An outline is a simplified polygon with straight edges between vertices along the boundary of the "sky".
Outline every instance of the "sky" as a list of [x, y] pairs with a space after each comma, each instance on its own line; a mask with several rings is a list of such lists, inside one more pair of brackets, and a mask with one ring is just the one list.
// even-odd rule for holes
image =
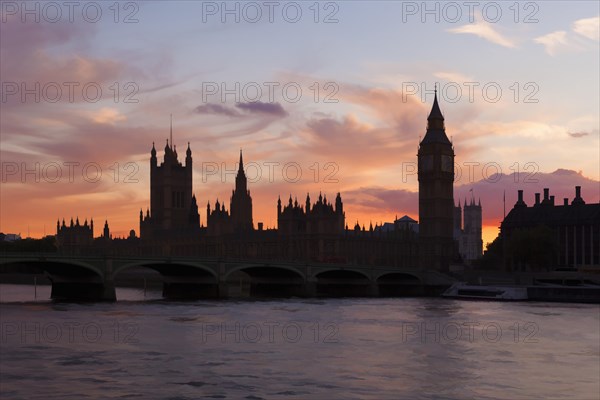
[[1, 162], [0, 231], [38, 237], [55, 232], [57, 218], [95, 219], [97, 237], [106, 219], [114, 236], [126, 236], [132, 228], [139, 234], [138, 210], [149, 207], [149, 156], [154, 141], [160, 161], [172, 122], [173, 140], [183, 161], [188, 141], [193, 152], [194, 190], [205, 226], [207, 202], [224, 201], [228, 207], [240, 148], [243, 152], [254, 209], [254, 221], [275, 228], [277, 198], [316, 199], [321, 191], [331, 202], [340, 191], [348, 225], [389, 222], [406, 214], [418, 220], [417, 147], [425, 132], [435, 86], [456, 155], [454, 201], [482, 201], [485, 243], [493, 241], [503, 216], [516, 202], [517, 190], [523, 189], [528, 205], [546, 186], [559, 203], [574, 198], [575, 185], [580, 185], [585, 202], [600, 202], [599, 3], [595, 1], [490, 2], [328, 1], [268, 2], [137, 1], [107, 2], [0, 2], [0, 156]]

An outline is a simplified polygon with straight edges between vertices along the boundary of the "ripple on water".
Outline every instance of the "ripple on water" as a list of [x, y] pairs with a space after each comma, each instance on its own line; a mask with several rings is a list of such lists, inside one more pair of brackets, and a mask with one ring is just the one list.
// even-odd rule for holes
[[[516, 304], [446, 302], [434, 299], [332, 299], [311, 299], [258, 302], [228, 301], [173, 303], [165, 301], [129, 302], [110, 304], [0, 304], [2, 322], [51, 324], [76, 323], [81, 327], [93, 322], [105, 328], [122, 319], [133, 318], [139, 329], [134, 344], [113, 343], [113, 331], [107, 330], [99, 342], [83, 341], [80, 330], [75, 331], [75, 344], [64, 340], [57, 343], [39, 342], [21, 343], [19, 334], [11, 341], [0, 341], [2, 389], [2, 399], [69, 399], [78, 398], [165, 399], [230, 398], [254, 400], [259, 399], [430, 399], [570, 398], [585, 399], [598, 398], [600, 366], [598, 307], [588, 306], [522, 303]], [[320, 328], [333, 321], [339, 328], [338, 343], [313, 343], [312, 339], [295, 343], [284, 342], [277, 330], [274, 343], [245, 341], [242, 335], [239, 342], [200, 341], [200, 334], [195, 329], [201, 318], [213, 324], [225, 322], [231, 328], [236, 322], [261, 324], [265, 321], [277, 321], [279, 326], [298, 321], [318, 321]], [[436, 343], [430, 334], [425, 342], [419, 334], [414, 341], [402, 341], [402, 323], [411, 322], [418, 328], [424, 320], [430, 330], [436, 324], [474, 322], [499, 324], [505, 333], [497, 344], [483, 341], [479, 330], [475, 329], [476, 339]], [[529, 320], [539, 327], [535, 343], [515, 343], [512, 328], [517, 321], [521, 325]]]

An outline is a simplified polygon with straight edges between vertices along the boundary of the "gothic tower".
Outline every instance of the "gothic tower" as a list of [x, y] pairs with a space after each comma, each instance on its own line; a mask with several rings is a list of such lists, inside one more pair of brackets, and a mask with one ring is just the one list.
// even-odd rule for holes
[[234, 231], [249, 231], [253, 230], [252, 207], [252, 199], [249, 191], [247, 188], [247, 178], [244, 171], [243, 164], [242, 152], [240, 149], [239, 168], [236, 177], [235, 189], [233, 190], [230, 202], [230, 207], [232, 227]]
[[419, 145], [418, 155], [419, 205], [419, 242], [420, 264], [421, 268], [447, 271], [454, 254], [453, 230], [454, 226], [454, 207], [453, 192], [454, 170], [454, 152], [452, 144], [446, 135], [443, 116], [438, 105], [436, 89], [433, 106], [428, 117], [427, 130], [425, 136]]
[[465, 262], [470, 263], [482, 256], [483, 245], [482, 238], [482, 213], [481, 200], [476, 205], [473, 198], [468, 206], [465, 201], [464, 214], [464, 224], [463, 239], [461, 242], [460, 252], [462, 257]]
[[168, 138], [164, 150], [164, 158], [162, 163], [158, 165], [157, 153], [154, 144], [151, 150], [150, 167], [150, 209], [146, 213], [146, 217], [140, 210], [140, 231], [141, 237], [170, 235], [176, 232], [183, 233], [189, 233], [199, 228], [199, 216], [195, 197], [192, 192], [192, 153], [189, 142], [186, 152], [185, 166], [179, 161], [177, 151], [172, 138], [172, 125], [171, 123], [170, 136], [170, 144]]

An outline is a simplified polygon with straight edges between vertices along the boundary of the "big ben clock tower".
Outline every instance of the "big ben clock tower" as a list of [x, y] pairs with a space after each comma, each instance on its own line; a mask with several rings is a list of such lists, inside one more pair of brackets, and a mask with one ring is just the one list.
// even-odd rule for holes
[[453, 225], [453, 211], [454, 207], [453, 192], [454, 170], [454, 152], [453, 147], [445, 132], [444, 119], [438, 104], [436, 91], [433, 105], [429, 115], [426, 134], [419, 145], [418, 156], [419, 204], [419, 260], [421, 268], [442, 271], [447, 271], [454, 254]]

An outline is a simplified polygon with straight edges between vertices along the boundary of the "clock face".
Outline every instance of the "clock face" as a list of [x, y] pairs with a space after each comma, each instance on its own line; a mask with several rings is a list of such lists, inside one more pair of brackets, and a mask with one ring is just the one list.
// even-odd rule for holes
[[429, 171], [433, 170], [433, 155], [425, 155], [420, 158], [420, 164], [419, 166], [420, 170], [425, 171]]
[[453, 172], [454, 165], [452, 156], [446, 155], [442, 155], [441, 163], [441, 167], [442, 171], [447, 172]]

